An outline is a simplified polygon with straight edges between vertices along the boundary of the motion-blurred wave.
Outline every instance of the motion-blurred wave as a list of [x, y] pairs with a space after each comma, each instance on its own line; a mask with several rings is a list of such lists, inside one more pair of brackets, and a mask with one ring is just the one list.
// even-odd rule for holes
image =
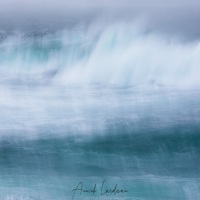
[[200, 59], [199, 55], [200, 51], [200, 47], [199, 42], [188, 43], [177, 41], [173, 39], [162, 36], [139, 25], [125, 24], [122, 23], [108, 27], [98, 28], [97, 23], [86, 28], [81, 26], [62, 31], [52, 33], [48, 32], [33, 34], [27, 34], [17, 33], [8, 36], [2, 32], [0, 47], [0, 72], [2, 77], [5, 72], [7, 77], [18, 76], [26, 78], [26, 76], [39, 77], [51, 77], [54, 81], [66, 84], [83, 84], [130, 85], [150, 84], [171, 85], [177, 86], [184, 85], [199, 85], [199, 67]]

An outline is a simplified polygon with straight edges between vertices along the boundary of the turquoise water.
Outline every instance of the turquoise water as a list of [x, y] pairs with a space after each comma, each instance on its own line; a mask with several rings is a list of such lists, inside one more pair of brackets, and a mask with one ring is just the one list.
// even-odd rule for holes
[[[43, 87], [35, 89], [28, 87], [17, 86], [13, 87], [7, 86], [6, 92], [10, 94], [10, 101], [0, 102], [8, 105], [1, 106], [1, 129], [0, 156], [1, 175], [0, 194], [1, 199], [71, 199], [73, 194], [72, 190], [77, 187], [79, 182], [83, 182], [83, 186], [90, 189], [97, 183], [97, 191], [94, 195], [90, 193], [75, 193], [75, 199], [198, 199], [200, 194], [199, 163], [200, 139], [199, 135], [200, 127], [198, 122], [199, 116], [198, 92], [172, 90], [161, 88], [150, 91], [133, 87], [123, 88], [87, 88], [87, 90], [77, 88]], [[128, 193], [101, 195], [101, 188], [103, 180], [105, 180], [105, 187], [114, 188], [117, 183], [119, 188], [126, 189]]]
[[[142, 30], [128, 31], [121, 26], [101, 32], [95, 33], [84, 30], [75, 30], [37, 35], [17, 34], [10, 35], [3, 38], [0, 44], [0, 160], [0, 199], [11, 200], [37, 200], [94, 199], [166, 200], [171, 199], [192, 200], [200, 198], [200, 134], [200, 111], [198, 83], [198, 45], [179, 43], [168, 44], [165, 40]], [[153, 46], [156, 51], [149, 51]], [[96, 185], [95, 192], [90, 192]], [[156, 58], [160, 51], [160, 59]], [[79, 189], [82, 182], [82, 192]], [[117, 188], [122, 192], [116, 193]], [[78, 186], [79, 190], [73, 191]]]

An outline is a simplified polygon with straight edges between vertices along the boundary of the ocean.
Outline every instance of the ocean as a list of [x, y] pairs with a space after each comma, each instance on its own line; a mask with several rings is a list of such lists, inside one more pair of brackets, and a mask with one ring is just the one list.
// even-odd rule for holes
[[200, 199], [200, 106], [199, 76], [200, 50], [199, 42], [178, 40], [166, 36], [134, 23], [114, 23], [108, 26], [92, 23], [88, 25], [79, 25], [52, 30], [45, 29], [37, 30], [33, 28], [25, 31], [21, 30], [9, 31], [1, 30], [0, 35], [0, 200], [66, 200], [70, 199], [85, 200], [106, 200], [111, 199], [122, 200], [195, 200]]

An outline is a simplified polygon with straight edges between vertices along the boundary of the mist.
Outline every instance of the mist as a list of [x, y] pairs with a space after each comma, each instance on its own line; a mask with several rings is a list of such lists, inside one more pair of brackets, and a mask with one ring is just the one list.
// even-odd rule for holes
[[199, 40], [200, 30], [198, 26], [198, 20], [200, 16], [200, 3], [196, 0], [188, 1], [190, 0], [182, 1], [178, 0], [172, 1], [160, 1], [156, 0], [146, 1], [145, 0], [139, 1], [122, 0], [118, 1], [102, 1], [98, 0], [92, 1], [85, 0], [73, 1], [61, 1], [63, 0], [53, 1], [43, 0], [41, 1], [9, 0], [0, 2], [0, 30], [3, 31], [7, 30], [11, 31], [16, 30], [26, 30], [30, 29], [40, 30], [45, 28], [48, 29], [64, 29], [72, 27], [78, 24], [84, 24], [85, 27], [92, 22], [100, 20], [109, 25], [116, 21], [131, 22], [138, 20], [142, 21], [148, 28], [159, 32], [166, 35], [175, 36], [182, 38], [185, 40]]

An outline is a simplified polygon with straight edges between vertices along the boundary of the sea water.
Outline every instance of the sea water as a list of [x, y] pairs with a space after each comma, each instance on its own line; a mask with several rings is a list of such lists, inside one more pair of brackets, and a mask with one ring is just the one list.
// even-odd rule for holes
[[158, 200], [176, 199], [185, 200], [194, 200], [200, 198], [200, 135], [200, 101], [199, 80], [200, 47], [198, 42], [178, 42], [161, 36], [144, 28], [122, 24], [115, 25], [99, 29], [94, 25], [86, 28], [79, 26], [58, 31], [1, 32], [0, 55], [0, 200], [36, 200], [97, 199]]

